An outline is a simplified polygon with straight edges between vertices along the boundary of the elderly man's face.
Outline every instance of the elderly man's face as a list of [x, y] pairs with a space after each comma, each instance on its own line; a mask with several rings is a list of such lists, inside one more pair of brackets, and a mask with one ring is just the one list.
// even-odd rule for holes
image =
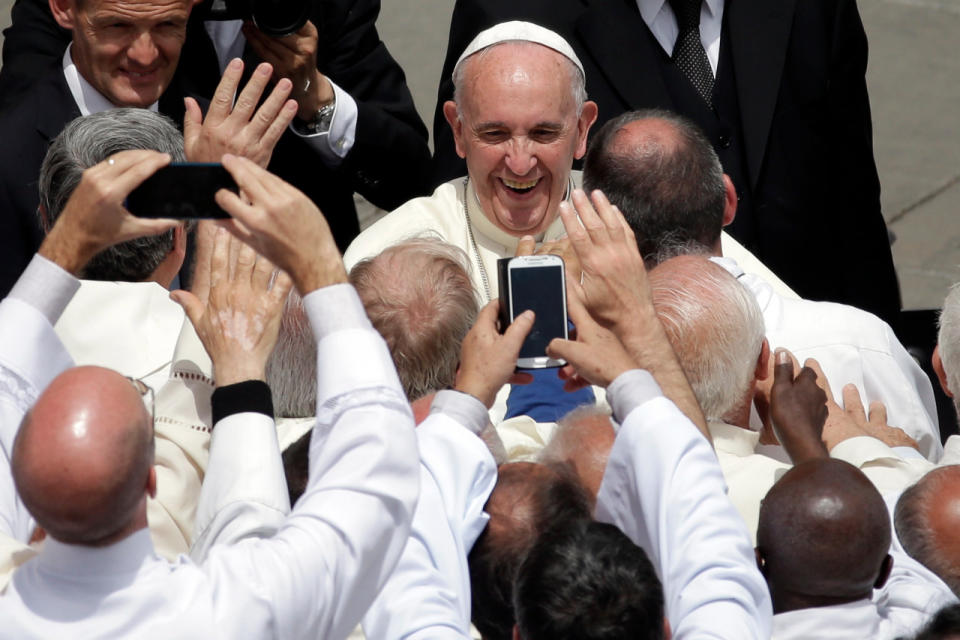
[[193, 0], [53, 0], [54, 13], [60, 25], [73, 30], [72, 58], [80, 74], [97, 90], [116, 106], [147, 107], [156, 101], [169, 85], [174, 74], [186, 34], [186, 26]]
[[466, 159], [469, 174], [485, 215], [500, 228], [515, 236], [542, 233], [555, 219], [566, 188], [573, 159], [585, 154], [587, 133], [596, 116], [596, 105], [588, 102], [578, 117], [571, 87], [571, 65], [561, 54], [540, 45], [506, 43], [480, 53], [467, 61], [459, 117], [452, 101], [445, 104], [445, 114], [453, 129], [458, 154]]

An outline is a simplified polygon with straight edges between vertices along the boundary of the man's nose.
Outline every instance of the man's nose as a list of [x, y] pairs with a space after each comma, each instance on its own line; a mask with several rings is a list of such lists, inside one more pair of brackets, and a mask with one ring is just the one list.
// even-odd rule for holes
[[158, 50], [149, 31], [138, 34], [138, 35], [128, 48], [127, 53], [128, 58], [133, 62], [144, 67], [148, 67], [154, 63], [158, 56]]
[[530, 142], [527, 138], [513, 138], [510, 142], [507, 150], [505, 162], [510, 171], [518, 176], [525, 176], [536, 166], [537, 158]]

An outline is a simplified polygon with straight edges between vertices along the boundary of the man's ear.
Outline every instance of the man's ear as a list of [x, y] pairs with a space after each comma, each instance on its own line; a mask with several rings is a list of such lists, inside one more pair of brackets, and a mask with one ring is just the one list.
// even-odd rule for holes
[[939, 345], [937, 345], [934, 350], [931, 359], [931, 363], [934, 370], [945, 395], [952, 398], [954, 394], [948, 387], [947, 377], [939, 351]]
[[456, 152], [459, 157], [465, 158], [466, 154], [463, 144], [463, 124], [458, 111], [457, 105], [452, 101], [446, 101], [443, 106], [443, 110], [444, 116], [452, 130], [456, 148]]
[[736, 215], [738, 200], [736, 189], [732, 181], [728, 175], [724, 173], [723, 180], [725, 191], [725, 198], [722, 224], [724, 228], [732, 223]]
[[512, 640], [523, 640], [521, 636], [517, 625], [515, 624], [513, 627]]
[[577, 148], [574, 155], [576, 159], [582, 158], [586, 152], [588, 135], [591, 127], [596, 121], [598, 114], [598, 107], [596, 103], [592, 101], [586, 101], [583, 106], [581, 113], [578, 119], [578, 139]]
[[755, 553], [756, 563], [759, 570], [762, 575], [766, 578], [767, 574], [765, 564], [765, 560], [762, 553], [759, 548], [755, 548]]
[[71, 30], [76, 26], [76, 7], [75, 0], [49, 0], [49, 6], [55, 20], [63, 28]]
[[879, 589], [883, 587], [889, 577], [893, 567], [893, 558], [888, 554], [885, 557], [881, 565], [879, 574], [874, 586], [875, 589]]
[[156, 475], [155, 466], [151, 465], [148, 473], [148, 477], [147, 481], [146, 490], [148, 494], [151, 498], [155, 498], [157, 489], [157, 479]]
[[672, 636], [672, 630], [668, 618], [665, 616], [663, 620], [664, 634], [664, 640], [671, 640]]
[[755, 378], [758, 380], [764, 380], [768, 377], [770, 370], [769, 365], [770, 355], [770, 349], [768, 340], [765, 337], [762, 342], [761, 349], [757, 362], [755, 373]]

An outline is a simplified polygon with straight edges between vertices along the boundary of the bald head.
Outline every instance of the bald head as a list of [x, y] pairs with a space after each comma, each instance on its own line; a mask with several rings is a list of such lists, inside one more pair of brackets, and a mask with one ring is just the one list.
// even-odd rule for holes
[[145, 497], [153, 488], [153, 426], [140, 394], [126, 378], [111, 370], [99, 367], [76, 367], [58, 376], [41, 395], [31, 411], [25, 416], [14, 445], [12, 460], [13, 475], [17, 490], [31, 514], [49, 535], [65, 543], [96, 545], [107, 544], [133, 531], [132, 527], [142, 518], [145, 526]]
[[691, 386], [708, 420], [723, 421], [745, 427], [763, 346], [765, 330], [762, 314], [753, 295], [725, 270], [703, 256], [678, 256], [660, 264], [650, 272], [649, 280], [655, 309]]
[[610, 452], [616, 437], [609, 412], [592, 405], [575, 409], [559, 420], [555, 432], [547, 446], [541, 451], [540, 459], [545, 462], [567, 463], [573, 470], [586, 491], [592, 503], [595, 503]]
[[897, 534], [906, 552], [939, 576], [956, 594], [960, 594], [960, 538], [955, 534], [960, 528], [960, 465], [950, 465], [933, 470], [904, 492], [899, 499], [895, 510], [894, 519]]
[[761, 504], [757, 537], [757, 549], [771, 593], [775, 613], [813, 606], [843, 603], [870, 597], [873, 588], [882, 586], [890, 569], [888, 552], [891, 540], [889, 517], [882, 497], [862, 472], [850, 464], [838, 460], [823, 459], [803, 463], [788, 471], [770, 490]]
[[600, 189], [621, 211], [636, 235], [641, 253], [648, 264], [660, 260], [664, 254], [696, 253], [719, 254], [719, 238], [724, 221], [727, 196], [722, 166], [709, 141], [693, 122], [671, 112], [662, 110], [644, 110], [625, 113], [607, 122], [592, 137], [584, 162], [584, 187], [588, 190]]

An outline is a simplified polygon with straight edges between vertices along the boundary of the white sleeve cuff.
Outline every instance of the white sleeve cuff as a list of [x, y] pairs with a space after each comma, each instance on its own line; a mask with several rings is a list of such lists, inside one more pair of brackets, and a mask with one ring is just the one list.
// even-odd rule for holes
[[482, 402], [468, 394], [452, 390], [443, 390], [436, 394], [431, 405], [430, 414], [439, 413], [445, 414], [474, 434], [479, 436], [489, 421], [489, 414]]
[[607, 389], [607, 399], [617, 423], [622, 424], [631, 411], [650, 400], [663, 396], [662, 391], [653, 377], [647, 370], [635, 369], [623, 373], [612, 382]]
[[305, 135], [296, 129], [291, 122], [289, 129], [314, 149], [320, 156], [325, 165], [332, 168], [338, 166], [342, 160], [350, 151], [355, 141], [358, 115], [358, 107], [353, 97], [328, 78], [335, 95], [335, 104], [334, 111], [328, 131], [309, 135]]
[[36, 253], [8, 295], [22, 301], [43, 313], [52, 325], [56, 324], [66, 307], [80, 287], [80, 281], [58, 265]]
[[325, 337], [337, 331], [348, 329], [373, 329], [356, 291], [352, 285], [346, 283], [342, 283], [320, 288], [308, 294], [304, 299], [304, 304], [314, 332], [315, 339], [319, 342]]

